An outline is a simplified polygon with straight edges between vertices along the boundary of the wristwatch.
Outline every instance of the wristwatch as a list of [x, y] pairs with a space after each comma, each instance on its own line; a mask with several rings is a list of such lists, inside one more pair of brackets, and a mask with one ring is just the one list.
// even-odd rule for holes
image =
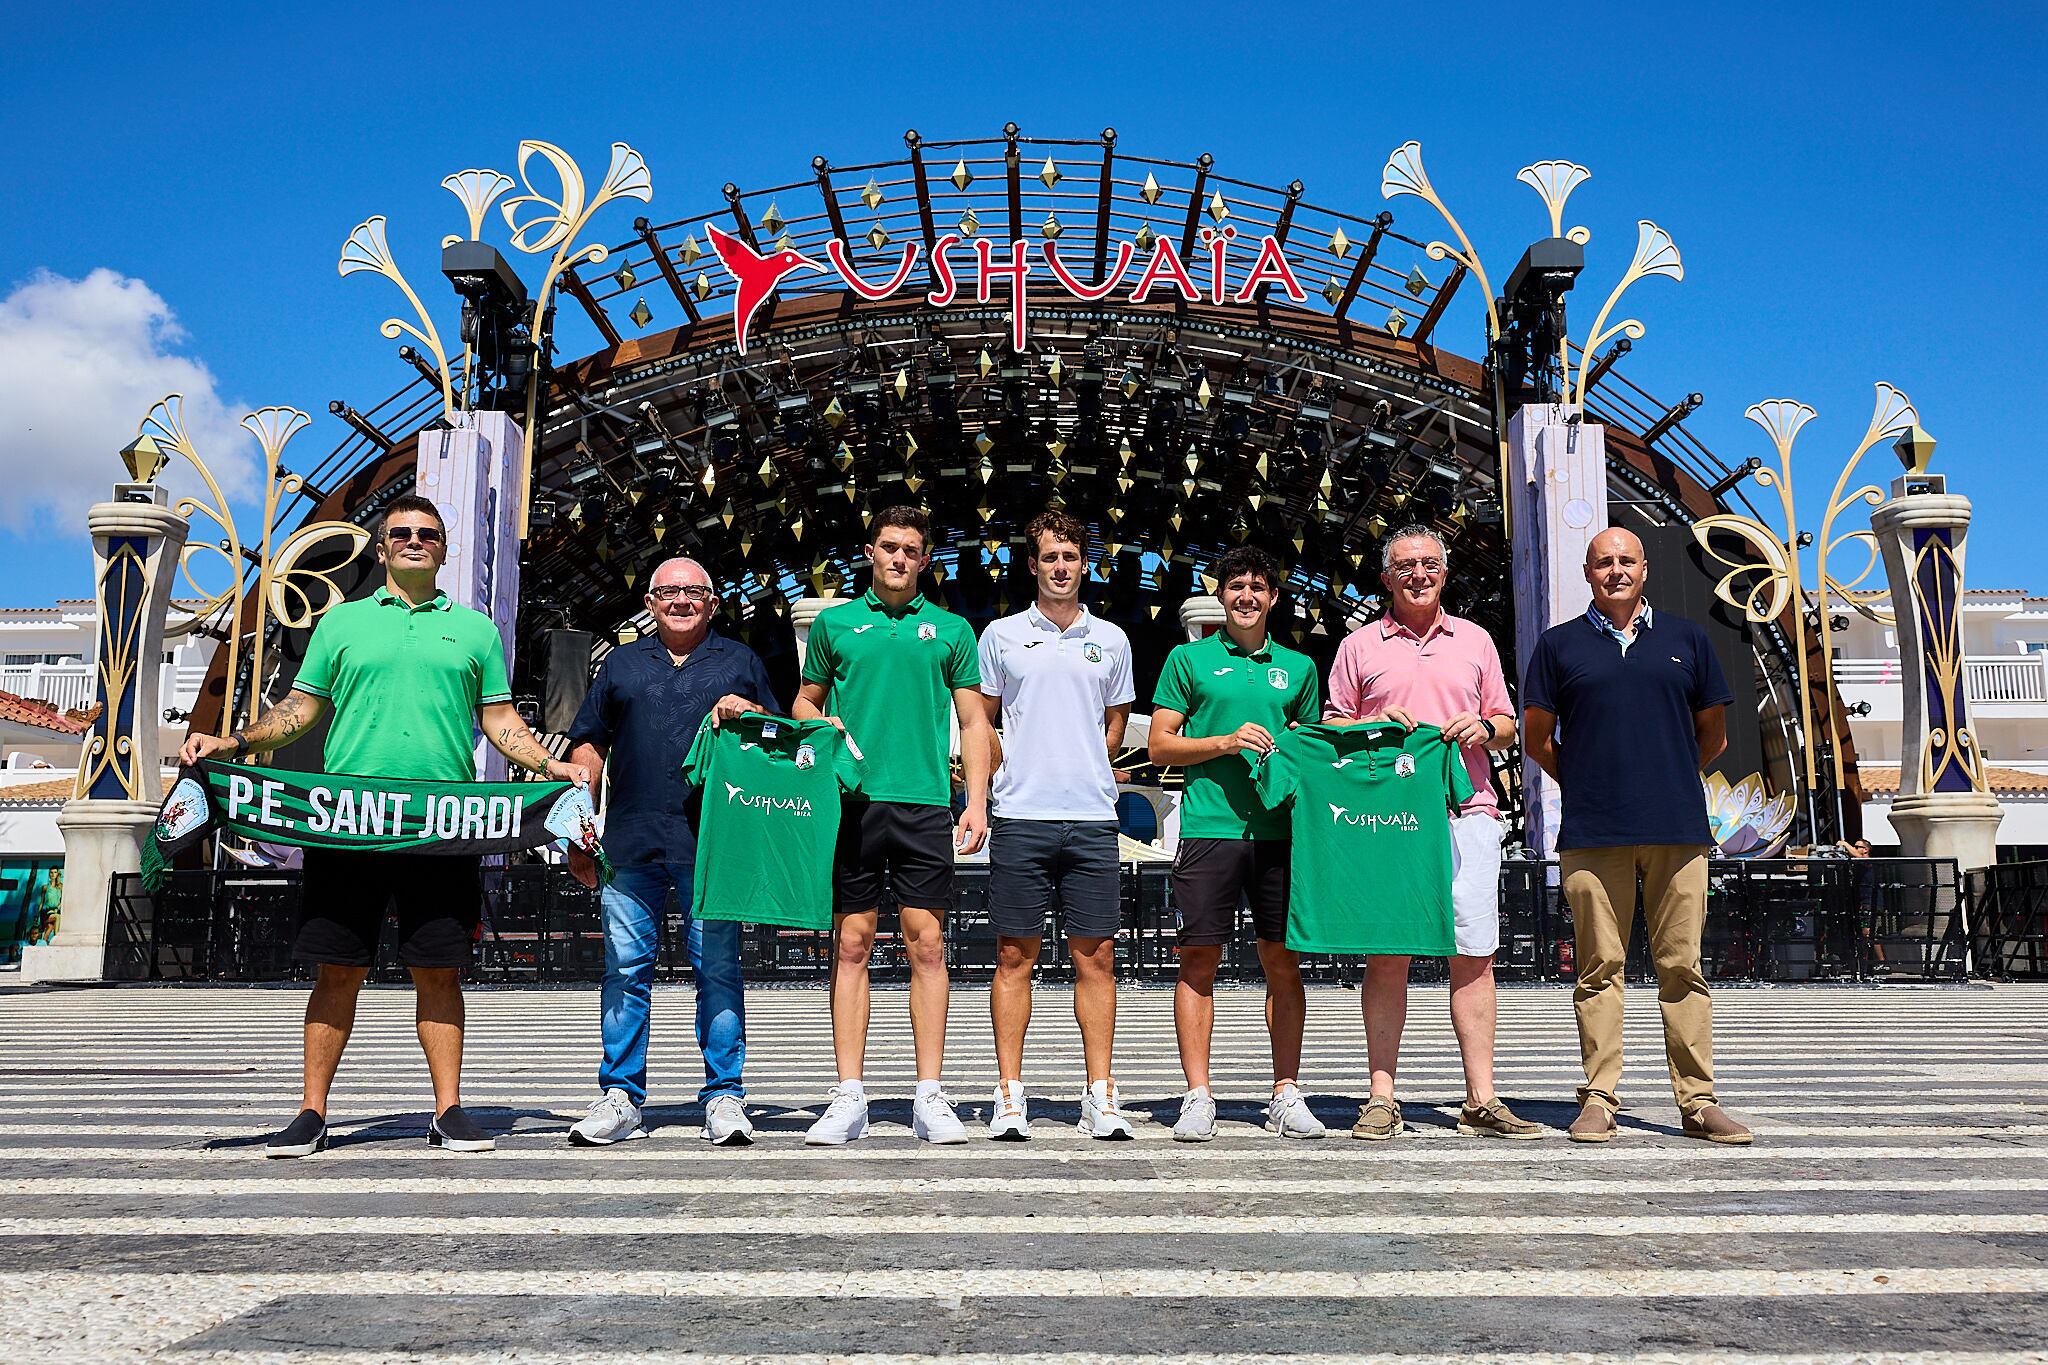
[[249, 753], [249, 746], [245, 733], [238, 729], [230, 732], [227, 738], [234, 743], [236, 756], [241, 756]]
[[1488, 744], [1496, 743], [1499, 738], [1499, 732], [1491, 718], [1486, 716], [1480, 716], [1482, 724], [1486, 727], [1488, 734]]

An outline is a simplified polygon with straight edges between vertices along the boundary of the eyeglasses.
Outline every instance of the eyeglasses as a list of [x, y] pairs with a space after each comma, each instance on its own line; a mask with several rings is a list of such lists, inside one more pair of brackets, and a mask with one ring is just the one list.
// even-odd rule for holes
[[675, 585], [661, 585], [650, 589], [647, 594], [652, 600], [662, 603], [674, 602], [679, 596], [700, 605], [709, 603], [716, 595], [711, 588], [700, 585], [679, 586]]
[[1388, 569], [1396, 577], [1405, 578], [1419, 575], [1433, 577], [1443, 572], [1445, 565], [1441, 559], [1433, 558], [1398, 561], [1391, 564]]
[[386, 528], [385, 534], [392, 543], [403, 544], [416, 540], [423, 545], [437, 545], [443, 542], [444, 534], [441, 529], [434, 527], [419, 527], [396, 526]]

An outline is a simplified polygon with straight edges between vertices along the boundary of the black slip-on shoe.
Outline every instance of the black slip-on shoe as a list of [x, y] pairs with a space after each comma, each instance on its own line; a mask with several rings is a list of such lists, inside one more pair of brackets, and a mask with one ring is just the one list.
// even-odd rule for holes
[[300, 1112], [287, 1128], [273, 1135], [266, 1144], [265, 1156], [274, 1159], [298, 1158], [311, 1155], [325, 1149], [328, 1144], [326, 1127], [323, 1116], [317, 1111], [307, 1109]]
[[485, 1152], [494, 1150], [495, 1141], [481, 1130], [463, 1108], [459, 1105], [452, 1105], [431, 1122], [428, 1139], [431, 1146], [454, 1152]]

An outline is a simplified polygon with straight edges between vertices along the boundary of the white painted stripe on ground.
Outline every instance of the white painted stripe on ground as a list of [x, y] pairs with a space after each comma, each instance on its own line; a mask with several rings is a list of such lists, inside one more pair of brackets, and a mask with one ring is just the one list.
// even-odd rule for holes
[[1369, 1298], [1700, 1298], [1898, 1296], [1931, 1294], [2048, 1295], [2048, 1266], [1952, 1268], [1866, 1267], [1785, 1270], [1603, 1267], [1596, 1275], [1581, 1269], [1322, 1271], [1267, 1271], [1216, 1269], [858, 1269], [842, 1271], [646, 1270], [415, 1270], [398, 1277], [389, 1272], [126, 1274], [49, 1271], [13, 1272], [5, 1283], [5, 1296], [40, 1303], [45, 1295], [92, 1293], [136, 1298], [183, 1297], [204, 1301], [215, 1293], [241, 1292], [271, 1298], [312, 1294], [358, 1298], [394, 1295], [686, 1297], [701, 1299], [817, 1298], [918, 1300], [1099, 1297], [1180, 1299]]
[[[2048, 1214], [1722, 1214], [1541, 1216], [1537, 1215], [1302, 1214], [1250, 1215], [978, 1215], [925, 1212], [911, 1215], [581, 1216], [384, 1216], [366, 1215], [19, 1217], [0, 1218], [0, 1235], [43, 1238], [116, 1237], [446, 1236], [507, 1238], [581, 1236], [615, 1239], [676, 1235], [868, 1238], [881, 1237], [1058, 1235], [1062, 1236], [1321, 1235], [1627, 1238], [1632, 1236], [1963, 1235], [2048, 1233]], [[2048, 1293], [2048, 1266], [2038, 1272]]]
[[[246, 1110], [257, 1109], [269, 1116], [280, 1108], [275, 1096], [180, 1096], [189, 1103], [173, 1105], [135, 1104], [125, 1098], [112, 1102], [101, 1098], [16, 1104], [0, 1097], [0, 1112], [27, 1121], [50, 1116], [91, 1116], [114, 1111], [124, 1118], [226, 1115], [247, 1118]], [[2013, 1119], [2048, 1118], [2048, 1103], [2010, 1101], [1993, 1104], [1931, 1103], [1842, 1104], [1730, 1104], [1725, 1107], [1735, 1116], [1828, 1115], [1855, 1116], [1921, 1114], [2006, 1116]], [[586, 1091], [577, 1095], [465, 1096], [464, 1106], [473, 1113], [540, 1108], [559, 1111], [558, 1117], [579, 1118], [594, 1097]], [[423, 1099], [418, 1090], [400, 1092], [348, 1093], [345, 1098], [356, 1108], [374, 1104], [415, 1106]], [[1403, 1099], [1404, 1108], [1409, 1114], [1435, 1113], [1454, 1119], [1460, 1106], [1452, 1102]], [[1074, 1103], [1080, 1099], [1078, 1086], [1072, 1091], [1038, 1092], [1033, 1100]], [[654, 1110], [696, 1107], [695, 1100], [659, 1101], [651, 1102]], [[1333, 1098], [1312, 1087], [1303, 1091], [1312, 1102]], [[978, 1108], [979, 1096], [955, 1099], [965, 1108]]]
[[694, 1197], [960, 1194], [1154, 1197], [1198, 1194], [1404, 1196], [1529, 1195], [1554, 1196], [1828, 1193], [2026, 1193], [2048, 1191], [2048, 1178], [1902, 1176], [1894, 1178], [1778, 1178], [1764, 1172], [1742, 1179], [1702, 1177], [1676, 1172], [1668, 1179], [1448, 1178], [1422, 1174], [1407, 1179], [1287, 1178], [1269, 1175], [1241, 1178], [1171, 1175], [1078, 1179], [1074, 1177], [990, 1176], [821, 1178], [809, 1172], [776, 1179], [721, 1176], [713, 1186], [702, 1179], [601, 1179], [578, 1173], [548, 1180], [479, 1177], [450, 1170], [445, 1178], [377, 1177], [340, 1173], [325, 1178], [264, 1174], [200, 1178], [136, 1177], [33, 1177], [0, 1179], [0, 1192], [21, 1197], [180, 1197], [367, 1196], [430, 1194], [440, 1197], [629, 1195]]
[[[867, 1142], [848, 1148], [809, 1148], [791, 1140], [737, 1148], [713, 1148], [694, 1141], [695, 1128], [658, 1129], [656, 1141], [602, 1149], [577, 1148], [555, 1135], [545, 1146], [504, 1146], [485, 1156], [459, 1156], [404, 1139], [335, 1146], [313, 1159], [320, 1164], [381, 1162], [454, 1164], [473, 1170], [478, 1163], [664, 1164], [794, 1162], [866, 1164], [916, 1162], [1112, 1164], [1168, 1159], [1175, 1164], [1257, 1162], [1284, 1164], [1354, 1162], [1374, 1166], [1569, 1163], [1707, 1165], [1823, 1161], [1908, 1161], [1930, 1166], [1961, 1162], [2032, 1162], [2048, 1160], [2048, 1145], [2022, 1146], [1999, 1144], [1933, 1147], [1827, 1145], [1728, 1147], [1703, 1143], [1626, 1139], [1604, 1146], [1570, 1146], [1414, 1136], [1368, 1148], [1346, 1141], [1285, 1143], [1245, 1126], [1232, 1133], [1227, 1124], [1225, 1135], [1207, 1146], [1174, 1145], [1169, 1152], [1149, 1145], [1091, 1142], [1063, 1134], [1022, 1144], [980, 1142], [948, 1147]], [[186, 1162], [231, 1165], [255, 1162], [273, 1170], [258, 1144], [224, 1148], [155, 1148], [100, 1146], [0, 1148], [0, 1165], [35, 1161], [90, 1164]]]
[[[1995, 1137], [2003, 1139], [2048, 1136], [2048, 1124], [1974, 1125], [1890, 1125], [1856, 1124], [1811, 1126], [1772, 1122], [1755, 1125], [1758, 1136], [1787, 1137], [1823, 1137], [1850, 1134], [1861, 1137]], [[0, 1137], [121, 1136], [171, 1138], [222, 1138], [260, 1135], [229, 1125], [74, 1124], [54, 1115], [48, 1123], [0, 1124]], [[379, 1130], [377, 1135], [399, 1140], [416, 1132], [410, 1127], [393, 1128], [386, 1119], [364, 1119], [355, 1124], [339, 1123], [330, 1126], [334, 1133], [348, 1133], [358, 1128]], [[877, 1121], [869, 1131], [878, 1136], [908, 1132], [908, 1125]], [[1164, 1122], [1127, 1109], [1126, 1115], [1141, 1128], [1163, 1128]], [[529, 1134], [538, 1137], [543, 1134], [529, 1127], [501, 1135], [515, 1139]], [[410, 1117], [418, 1118], [417, 1135], [425, 1135], [423, 1109]]]
[[[717, 1354], [634, 1349], [623, 1357], [636, 1365], [940, 1365], [1186, 1365], [1386, 1365], [1389, 1355], [1207, 1353], [1196, 1355], [1097, 1353], [904, 1354], [875, 1352]], [[1891, 1365], [2031, 1365], [2048, 1360], [2048, 1351], [2017, 1353], [1925, 1351], [1762, 1354], [1742, 1352], [1633, 1352], [1628, 1358], [1639, 1365], [1870, 1365], [1875, 1360]], [[210, 1365], [505, 1365], [506, 1355], [471, 1353], [306, 1352], [208, 1350], [200, 1359]], [[1589, 1365], [1587, 1353], [1400, 1354], [1399, 1365]], [[591, 1353], [534, 1351], [522, 1345], [515, 1359], [522, 1365], [587, 1365]]]

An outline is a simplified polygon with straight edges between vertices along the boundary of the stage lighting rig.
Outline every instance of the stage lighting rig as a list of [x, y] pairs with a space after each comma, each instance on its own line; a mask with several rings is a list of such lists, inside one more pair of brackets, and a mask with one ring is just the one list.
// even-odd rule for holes
[[1751, 457], [1732, 469], [1708, 488], [1708, 496], [1717, 503], [1763, 466], [1763, 461], [1757, 457]]
[[462, 300], [461, 338], [475, 353], [475, 405], [479, 410], [524, 411], [537, 348], [531, 327], [531, 309], [525, 284], [495, 248], [480, 241], [453, 241], [442, 248], [442, 272]]
[[1564, 295], [1571, 290], [1585, 263], [1583, 245], [1565, 237], [1552, 237], [1532, 243], [1511, 273], [1501, 302], [1502, 334], [1495, 345], [1494, 364], [1510, 406], [1559, 403], [1563, 397], [1559, 357], [1566, 333]]

